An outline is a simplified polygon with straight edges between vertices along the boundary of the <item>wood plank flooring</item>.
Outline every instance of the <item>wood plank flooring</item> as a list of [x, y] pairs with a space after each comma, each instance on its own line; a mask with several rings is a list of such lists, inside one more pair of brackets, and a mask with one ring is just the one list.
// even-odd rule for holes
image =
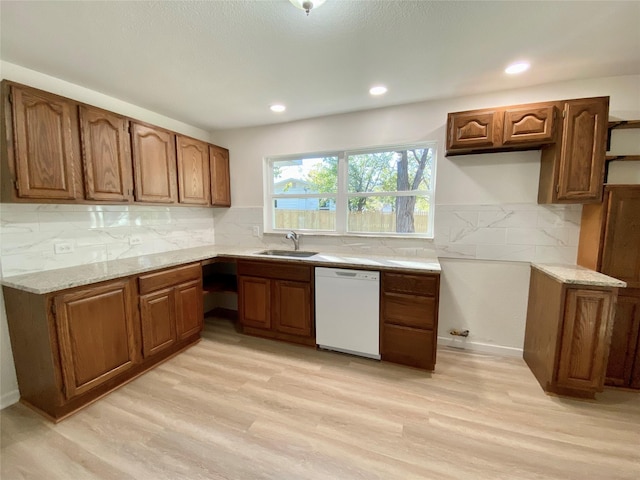
[[640, 394], [607, 389], [596, 401], [572, 400], [545, 395], [522, 360], [439, 349], [437, 371], [433, 374], [394, 365], [239, 335], [228, 320], [208, 319], [202, 342], [58, 425], [51, 424], [19, 403], [0, 412], [1, 431], [0, 474], [1, 480], [33, 479], [154, 479], [487, 479], [638, 480], [640, 476]]

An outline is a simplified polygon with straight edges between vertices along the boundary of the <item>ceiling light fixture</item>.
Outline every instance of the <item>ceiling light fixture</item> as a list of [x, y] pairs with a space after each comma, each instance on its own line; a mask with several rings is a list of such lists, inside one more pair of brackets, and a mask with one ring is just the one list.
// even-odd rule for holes
[[276, 113], [281, 113], [285, 111], [286, 110], [286, 106], [281, 104], [274, 104], [270, 106], [270, 110]]
[[311, 9], [320, 7], [326, 0], [289, 0], [294, 6], [305, 11], [308, 16]]
[[528, 62], [517, 62], [510, 65], [505, 69], [505, 73], [512, 75], [521, 73], [529, 69], [530, 65]]
[[380, 85], [370, 88], [369, 93], [374, 96], [377, 96], [382, 95], [386, 93], [388, 89], [384, 86], [383, 85]]

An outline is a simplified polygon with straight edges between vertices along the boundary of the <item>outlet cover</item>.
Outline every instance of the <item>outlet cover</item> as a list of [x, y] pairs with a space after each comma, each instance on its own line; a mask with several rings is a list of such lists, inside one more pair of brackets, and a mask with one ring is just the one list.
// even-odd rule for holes
[[74, 252], [75, 249], [73, 243], [69, 242], [62, 242], [58, 243], [54, 243], [54, 253], [57, 254], [65, 254]]
[[258, 225], [252, 227], [252, 233], [254, 237], [259, 237], [261, 233], [260, 230], [260, 226], [256, 226]]

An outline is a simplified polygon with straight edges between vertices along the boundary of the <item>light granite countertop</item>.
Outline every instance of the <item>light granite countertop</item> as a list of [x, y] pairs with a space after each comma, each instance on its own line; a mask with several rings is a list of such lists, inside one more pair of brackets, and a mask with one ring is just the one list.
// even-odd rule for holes
[[532, 266], [539, 270], [564, 283], [571, 284], [617, 288], [618, 287], [626, 287], [626, 283], [622, 281], [595, 271], [576, 265], [552, 264], [543, 264], [533, 263]]
[[32, 273], [3, 278], [2, 285], [37, 294], [44, 294], [122, 277], [213, 258], [246, 258], [270, 261], [285, 260], [289, 262], [297, 262], [321, 266], [378, 270], [399, 270], [429, 273], [440, 273], [441, 268], [437, 259], [425, 259], [414, 257], [396, 257], [369, 255], [363, 256], [351, 254], [323, 252], [310, 257], [302, 258], [283, 256], [267, 256], [257, 254], [262, 249], [211, 245], [142, 256]]

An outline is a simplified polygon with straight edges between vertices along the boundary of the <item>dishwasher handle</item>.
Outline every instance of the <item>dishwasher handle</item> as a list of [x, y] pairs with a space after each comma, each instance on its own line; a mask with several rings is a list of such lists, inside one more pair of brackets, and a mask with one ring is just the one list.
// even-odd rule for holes
[[336, 271], [335, 274], [336, 276], [349, 277], [355, 277], [359, 274], [357, 272], [353, 272], [347, 271], [346, 272]]

